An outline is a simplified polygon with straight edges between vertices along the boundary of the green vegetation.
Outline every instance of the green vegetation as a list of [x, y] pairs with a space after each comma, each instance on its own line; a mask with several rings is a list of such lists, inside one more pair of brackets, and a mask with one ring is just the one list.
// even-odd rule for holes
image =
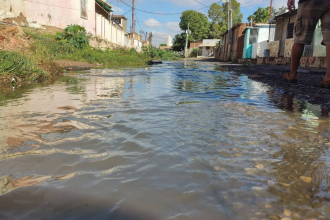
[[167, 44], [161, 44], [158, 46], [167, 46]]
[[[210, 31], [210, 37], [212, 38], [219, 39], [221, 36], [221, 34], [228, 30], [228, 8], [227, 3], [223, 3], [222, 5], [216, 4], [218, 3], [213, 3], [210, 8], [208, 12], [208, 16], [212, 21]], [[232, 9], [233, 15], [232, 13], [233, 22], [233, 26], [238, 23], [242, 22], [243, 15], [240, 11], [240, 3], [236, 0], [232, 0], [231, 3]]]
[[[263, 8], [259, 7], [253, 14], [248, 17], [248, 21], [251, 22], [251, 21], [254, 23], [268, 23], [270, 19], [270, 7]], [[272, 14], [272, 19], [280, 13], [280, 12], [285, 11], [286, 8], [284, 6], [278, 9], [274, 8], [273, 7]]]
[[70, 25], [62, 32], [57, 34], [55, 37], [55, 39], [63, 44], [69, 44], [74, 47], [76, 48], [80, 48], [81, 49], [89, 45], [89, 41], [87, 37], [86, 36], [86, 32], [85, 28], [78, 25]]
[[[56, 64], [54, 60], [64, 59], [74, 61], [78, 61], [101, 65], [105, 67], [124, 66], [134, 66], [143, 65], [151, 60], [149, 53], [138, 53], [133, 49], [129, 50], [125, 49], [105, 50], [90, 47], [86, 36], [86, 32], [84, 28], [77, 25], [70, 25], [61, 33], [55, 35], [47, 34], [34, 30], [25, 28], [24, 31], [26, 36], [32, 39], [30, 47], [23, 50], [19, 53], [15, 52], [0, 51], [0, 85], [4, 85], [12, 83], [12, 78], [15, 77], [13, 81], [36, 81], [42, 78], [45, 79], [45, 78], [49, 79], [53, 75], [57, 75], [63, 72], [63, 68]], [[174, 54], [167, 53], [161, 54], [160, 58], [169, 60], [176, 59], [173, 55]]]
[[[210, 23], [207, 17], [202, 13], [192, 10], [188, 10], [183, 12], [180, 18], [181, 18], [180, 24], [179, 24], [182, 31], [186, 31], [188, 28], [188, 22], [189, 24], [189, 28], [191, 32], [188, 39], [190, 41], [194, 41], [194, 40], [198, 41], [200, 40], [209, 38], [209, 33]], [[184, 49], [185, 45], [186, 37], [186, 33], [183, 33], [176, 35], [174, 39], [173, 48], [174, 51], [181, 51]]]
[[149, 47], [144, 47], [143, 49], [144, 53], [153, 59], [160, 60], [177, 60], [181, 58], [177, 55], [171, 50], [166, 51], [158, 49], [159, 48]]
[[[32, 45], [31, 50], [34, 54], [34, 56], [41, 57], [49, 57], [55, 60], [61, 59], [65, 59], [74, 61], [78, 61], [96, 64], [100, 64], [106, 67], [119, 66], [142, 65], [148, 62], [150, 58], [147, 54], [141, 53], [140, 54], [135, 51], [135, 49], [127, 50], [125, 49], [109, 50], [110, 49], [104, 50], [90, 47], [89, 45], [86, 45], [81, 48], [74, 45], [71, 45], [68, 41], [67, 43], [62, 40], [57, 41], [56, 36], [52, 35], [39, 35], [35, 33], [31, 32], [27, 32], [32, 38], [36, 39], [35, 43]], [[76, 39], [74, 39], [70, 42], [76, 42]], [[77, 36], [79, 39], [80, 37], [78, 34]]]
[[59, 73], [62, 69], [54, 63], [49, 61], [45, 58], [37, 58], [24, 55], [20, 54], [16, 52], [2, 51], [0, 49], [0, 85], [14, 84], [18, 81], [22, 80], [29, 81], [36, 81], [41, 79], [45, 79], [50, 77], [50, 72], [46, 70], [51, 70], [55, 73]]
[[191, 54], [192, 57], [197, 57], [198, 55], [199, 48], [198, 50], [198, 48], [194, 48]]

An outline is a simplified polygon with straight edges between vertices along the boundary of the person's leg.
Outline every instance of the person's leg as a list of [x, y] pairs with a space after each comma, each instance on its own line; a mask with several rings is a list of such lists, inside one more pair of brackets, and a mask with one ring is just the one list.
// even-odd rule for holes
[[324, 78], [324, 81], [330, 81], [330, 44], [326, 44], [326, 58], [327, 72]]
[[[290, 78], [295, 79], [297, 78], [297, 70], [300, 64], [300, 60], [303, 54], [304, 50], [304, 44], [294, 43], [293, 48], [292, 46], [291, 61], [291, 67]], [[330, 78], [330, 75], [329, 76]]]

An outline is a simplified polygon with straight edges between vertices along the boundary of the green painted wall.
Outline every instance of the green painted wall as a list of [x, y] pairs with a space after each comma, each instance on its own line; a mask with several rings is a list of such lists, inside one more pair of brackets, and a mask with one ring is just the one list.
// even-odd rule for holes
[[316, 28], [314, 33], [313, 48], [313, 56], [316, 57], [325, 57], [326, 55], [326, 47], [323, 45], [321, 43], [323, 39], [321, 27], [321, 22], [319, 22]]

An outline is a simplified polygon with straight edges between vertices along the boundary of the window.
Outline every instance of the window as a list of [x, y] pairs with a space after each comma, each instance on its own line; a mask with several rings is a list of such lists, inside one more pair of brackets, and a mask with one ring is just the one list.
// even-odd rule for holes
[[258, 33], [258, 29], [251, 29], [250, 32], [249, 45], [253, 45], [251, 44], [257, 43]]
[[287, 26], [287, 37], [286, 38], [288, 39], [293, 38], [294, 24], [295, 23], [289, 23]]
[[211, 49], [209, 48], [211, 47], [206, 47], [207, 50]]
[[87, 8], [88, 3], [86, 2], [89, 0], [80, 0], [81, 6], [81, 18], [86, 19], [87, 21], [88, 17]]

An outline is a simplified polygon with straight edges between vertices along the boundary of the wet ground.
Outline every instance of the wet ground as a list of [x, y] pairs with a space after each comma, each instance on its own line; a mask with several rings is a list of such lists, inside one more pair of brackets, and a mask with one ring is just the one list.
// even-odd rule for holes
[[[324, 108], [330, 110], [330, 89], [326, 88], [320, 88], [320, 82], [322, 81], [326, 71], [325, 69], [312, 68], [308, 67], [302, 67], [298, 69], [298, 83], [294, 84], [288, 82], [284, 80], [284, 73], [290, 73], [290, 66], [263, 65], [253, 65], [249, 67], [243, 67], [239, 65], [229, 65], [225, 64], [230, 70], [239, 73], [244, 73], [249, 74], [255, 77], [255, 80], [264, 83], [280, 90], [284, 93], [289, 94], [301, 100], [309, 101], [307, 102], [321, 106]], [[214, 60], [210, 59], [209, 62], [214, 62]]]
[[330, 219], [329, 173], [330, 167], [329, 112], [317, 105], [297, 99], [263, 83], [248, 79], [248, 75], [243, 72], [236, 73], [210, 63], [189, 61], [170, 63], [144, 68], [131, 68], [111, 70], [93, 70], [73, 76], [64, 76], [53, 84], [22, 89], [16, 88], [14, 92], [0, 95], [0, 219], [111, 219], [142, 220], [169, 219], [173, 220], [202, 219]]

